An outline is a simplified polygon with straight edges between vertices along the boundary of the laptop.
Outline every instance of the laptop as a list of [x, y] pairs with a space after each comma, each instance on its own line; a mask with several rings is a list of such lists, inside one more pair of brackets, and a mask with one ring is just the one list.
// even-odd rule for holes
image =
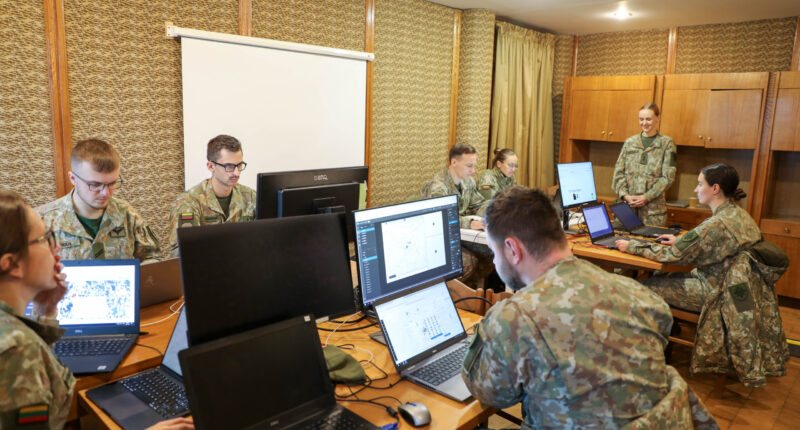
[[[330, 380], [314, 318], [307, 314], [252, 330], [194, 346], [180, 352], [179, 356], [195, 426], [198, 430], [211, 429], [332, 429], [336, 428], [379, 429], [361, 417], [336, 403], [333, 385]], [[337, 427], [337, 422], [352, 425]]]
[[54, 344], [54, 353], [74, 374], [112, 372], [135, 343], [139, 333], [139, 261], [135, 259], [122, 259], [120, 260], [64, 260], [62, 273], [66, 274], [67, 292], [58, 305], [58, 315], [60, 326], [66, 330], [65, 335]]
[[619, 219], [625, 229], [632, 234], [648, 237], [657, 237], [666, 234], [676, 234], [680, 232], [674, 229], [649, 226], [645, 226], [630, 206], [625, 202], [614, 204], [609, 206], [617, 219]]
[[165, 260], [141, 264], [140, 269], [140, 309], [155, 304], [176, 299], [182, 296], [182, 284], [180, 264], [180, 258], [176, 257]]
[[186, 415], [190, 413], [182, 377], [178, 352], [188, 347], [185, 313], [181, 310], [170, 340], [159, 367], [135, 375], [88, 391], [87, 395], [95, 404], [109, 415], [117, 424], [126, 429], [143, 429], [151, 426], [160, 421]]
[[383, 333], [393, 361], [399, 374], [411, 381], [445, 396], [462, 402], [470, 398], [471, 394], [461, 377], [461, 370], [468, 346], [468, 338], [454, 304], [444, 281], [437, 281], [430, 284], [407, 291], [402, 295], [376, 302], [374, 306]]
[[630, 238], [621, 236], [614, 235], [614, 231], [611, 223], [604, 203], [595, 204], [583, 207], [582, 211], [592, 244], [606, 247], [612, 249], [616, 249], [616, 240], [631, 240]]

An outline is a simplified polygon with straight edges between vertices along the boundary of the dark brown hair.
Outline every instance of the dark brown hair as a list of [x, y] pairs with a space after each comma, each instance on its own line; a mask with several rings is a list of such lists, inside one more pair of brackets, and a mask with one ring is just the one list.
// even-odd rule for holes
[[85, 161], [89, 162], [96, 171], [103, 173], [107, 173], [112, 172], [120, 166], [120, 157], [116, 150], [110, 145], [104, 141], [99, 139], [86, 139], [78, 142], [72, 150], [71, 157], [71, 168], [74, 172], [78, 163]]
[[[25, 202], [19, 194], [15, 192], [6, 190], [0, 190], [0, 227], [0, 256], [7, 253], [19, 253], [20, 258], [24, 258], [27, 254], [28, 235], [30, 234], [26, 210], [27, 206]], [[0, 271], [0, 275], [6, 274]]]
[[452, 161], [455, 157], [460, 156], [466, 154], [476, 154], [476, 150], [471, 144], [460, 143], [453, 146], [449, 151], [449, 161]]
[[660, 116], [660, 111], [658, 105], [654, 103], [647, 103], [640, 108], [640, 110], [652, 110], [655, 115], [656, 116]]
[[493, 151], [494, 156], [492, 160], [491, 167], [496, 167], [497, 162], [505, 162], [508, 158], [512, 156], [516, 156], [516, 153], [512, 150], [508, 148], [501, 148], [503, 149], [498, 148]]
[[704, 167], [701, 171], [707, 183], [711, 186], [718, 184], [726, 197], [738, 201], [748, 196], [742, 189], [738, 187], [739, 183], [738, 173], [735, 168], [729, 165], [720, 163]]
[[207, 160], [212, 161], [217, 161], [219, 158], [221, 150], [225, 149], [231, 152], [237, 152], [242, 151], [240, 141], [234, 137], [227, 135], [219, 135], [209, 140], [207, 147]]
[[487, 208], [484, 215], [484, 221], [487, 232], [496, 240], [502, 240], [507, 237], [516, 237], [534, 257], [542, 257], [552, 250], [563, 248], [566, 244], [566, 238], [563, 232], [558, 214], [551, 201], [542, 190], [516, 186], [497, 193]]

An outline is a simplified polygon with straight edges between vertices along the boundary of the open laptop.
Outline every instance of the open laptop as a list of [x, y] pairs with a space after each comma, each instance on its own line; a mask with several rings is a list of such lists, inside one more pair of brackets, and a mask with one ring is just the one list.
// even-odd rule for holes
[[599, 204], [585, 206], [582, 210], [583, 214], [590, 237], [592, 243], [596, 245], [607, 247], [611, 249], [616, 249], [615, 241], [620, 239], [631, 240], [627, 237], [619, 236], [614, 235], [614, 231], [611, 223], [604, 203], [597, 203]]
[[625, 202], [609, 205], [616, 218], [620, 220], [625, 229], [632, 234], [648, 237], [657, 237], [666, 234], [676, 234], [680, 232], [674, 229], [650, 226], [645, 226], [630, 206]]
[[[194, 346], [180, 352], [179, 356], [195, 426], [198, 430], [211, 429], [332, 429], [336, 428], [379, 429], [356, 414], [337, 404], [313, 315], [303, 315], [259, 328]], [[352, 425], [337, 427], [337, 422], [348, 422]]]
[[65, 335], [54, 344], [55, 353], [73, 373], [112, 372], [133, 345], [139, 334], [139, 261], [135, 259], [122, 260], [64, 260], [62, 273], [66, 274], [68, 291], [58, 305], [58, 315], [60, 326], [66, 330]]
[[160, 367], [87, 391], [87, 396], [119, 425], [126, 429], [141, 429], [149, 427], [160, 421], [189, 414], [189, 407], [181, 374], [178, 352], [188, 347], [185, 313], [181, 310]]
[[140, 309], [155, 304], [179, 298], [182, 294], [182, 284], [180, 264], [180, 259], [177, 257], [164, 260], [141, 264], [140, 271]]

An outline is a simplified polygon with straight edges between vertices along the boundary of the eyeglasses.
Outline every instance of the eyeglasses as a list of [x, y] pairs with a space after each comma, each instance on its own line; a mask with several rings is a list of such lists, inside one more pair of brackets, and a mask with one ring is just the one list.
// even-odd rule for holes
[[517, 169], [519, 167], [518, 164], [512, 164], [503, 162], [503, 164], [507, 166], [508, 168], [513, 169]]
[[247, 164], [246, 162], [241, 162], [237, 164], [232, 164], [228, 163], [224, 164], [218, 163], [212, 160], [208, 160], [212, 163], [223, 168], [226, 172], [232, 172], [235, 170], [242, 171], [246, 168]]
[[115, 181], [109, 183], [89, 182], [72, 172], [72, 174], [83, 182], [87, 184], [89, 191], [94, 192], [99, 192], [106, 188], [110, 191], [113, 191], [118, 188], [124, 182], [121, 177]]
[[53, 230], [48, 230], [45, 234], [39, 237], [28, 242], [28, 245], [33, 245], [40, 242], [46, 242], [51, 249], [56, 249], [58, 245]]

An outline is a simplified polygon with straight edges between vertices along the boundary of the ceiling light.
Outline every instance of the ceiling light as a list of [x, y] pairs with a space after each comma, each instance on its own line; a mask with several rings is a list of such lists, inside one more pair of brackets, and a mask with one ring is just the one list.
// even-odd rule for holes
[[621, 6], [618, 10], [612, 13], [611, 16], [616, 18], [619, 19], [625, 19], [630, 17], [633, 15], [623, 6]]

